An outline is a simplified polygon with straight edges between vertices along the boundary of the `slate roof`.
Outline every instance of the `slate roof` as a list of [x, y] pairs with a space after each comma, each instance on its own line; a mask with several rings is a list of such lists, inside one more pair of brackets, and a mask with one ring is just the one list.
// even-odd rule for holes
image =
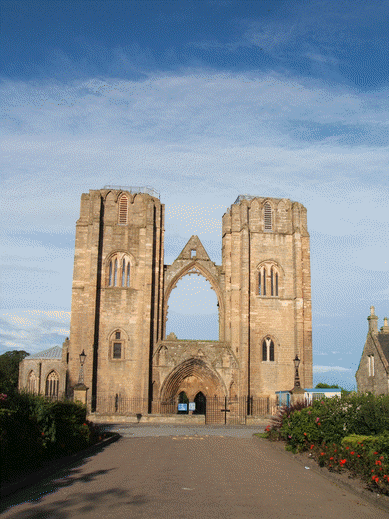
[[31, 355], [25, 358], [28, 359], [34, 358], [37, 359], [62, 359], [62, 347], [58, 346], [55, 346], [51, 348]]
[[378, 333], [377, 336], [377, 338], [379, 342], [383, 352], [388, 362], [389, 362], [389, 333]]

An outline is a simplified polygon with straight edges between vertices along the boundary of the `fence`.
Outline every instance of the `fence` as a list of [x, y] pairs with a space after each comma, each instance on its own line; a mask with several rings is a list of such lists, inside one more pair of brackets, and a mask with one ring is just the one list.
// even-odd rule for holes
[[[268, 416], [276, 413], [277, 408], [275, 399], [268, 397], [244, 397], [229, 399], [226, 397], [211, 397], [206, 399], [200, 412], [197, 408], [193, 414], [205, 414], [205, 419], [207, 424], [245, 424], [247, 416], [257, 417]], [[96, 402], [96, 411], [102, 415], [127, 415], [146, 414], [161, 415], [167, 415], [184, 414], [186, 413], [178, 410], [178, 398], [174, 398], [168, 401], [155, 400], [151, 402], [143, 398], [130, 398], [112, 394], [113, 395], [98, 395]]]

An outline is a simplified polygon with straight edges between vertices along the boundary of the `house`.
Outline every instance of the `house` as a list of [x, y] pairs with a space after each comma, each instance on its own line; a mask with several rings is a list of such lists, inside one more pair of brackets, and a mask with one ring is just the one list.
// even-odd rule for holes
[[369, 329], [358, 369], [356, 373], [357, 388], [359, 392], [370, 392], [377, 395], [384, 394], [389, 394], [389, 333], [388, 318], [384, 317], [384, 325], [378, 332], [378, 316], [375, 315], [375, 307], [371, 306], [370, 316], [367, 318], [369, 323]]

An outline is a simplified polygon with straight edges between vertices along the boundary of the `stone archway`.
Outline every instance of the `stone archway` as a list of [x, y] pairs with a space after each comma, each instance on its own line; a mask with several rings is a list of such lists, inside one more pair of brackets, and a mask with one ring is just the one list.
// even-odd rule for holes
[[170, 401], [176, 398], [180, 393], [185, 392], [190, 401], [194, 401], [195, 396], [200, 392], [206, 397], [212, 396], [223, 397], [227, 394], [225, 386], [219, 375], [213, 370], [200, 358], [190, 358], [179, 365], [167, 376], [162, 385], [161, 390], [161, 401]]
[[166, 323], [168, 311], [168, 302], [171, 292], [175, 287], [180, 279], [189, 274], [194, 273], [202, 275], [210, 283], [211, 287], [215, 292], [218, 302], [219, 314], [219, 341], [224, 341], [225, 304], [224, 299], [224, 279], [215, 263], [211, 261], [200, 240], [197, 236], [192, 236], [176, 260], [171, 265], [167, 266], [164, 277], [164, 293], [163, 316], [163, 337], [166, 338]]

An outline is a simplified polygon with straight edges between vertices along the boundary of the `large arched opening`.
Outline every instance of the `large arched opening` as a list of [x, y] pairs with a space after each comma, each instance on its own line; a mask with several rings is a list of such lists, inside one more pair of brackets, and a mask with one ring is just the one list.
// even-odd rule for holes
[[224, 340], [224, 303], [221, 289], [218, 282], [208, 270], [197, 263], [191, 262], [175, 275], [166, 288], [164, 300], [164, 338], [173, 332], [179, 339], [200, 340]]
[[204, 276], [197, 272], [197, 274], [187, 274], [179, 279], [171, 293], [168, 301], [166, 321], [166, 336], [173, 332], [178, 339], [193, 340], [219, 340], [219, 306], [217, 297], [209, 282]]

